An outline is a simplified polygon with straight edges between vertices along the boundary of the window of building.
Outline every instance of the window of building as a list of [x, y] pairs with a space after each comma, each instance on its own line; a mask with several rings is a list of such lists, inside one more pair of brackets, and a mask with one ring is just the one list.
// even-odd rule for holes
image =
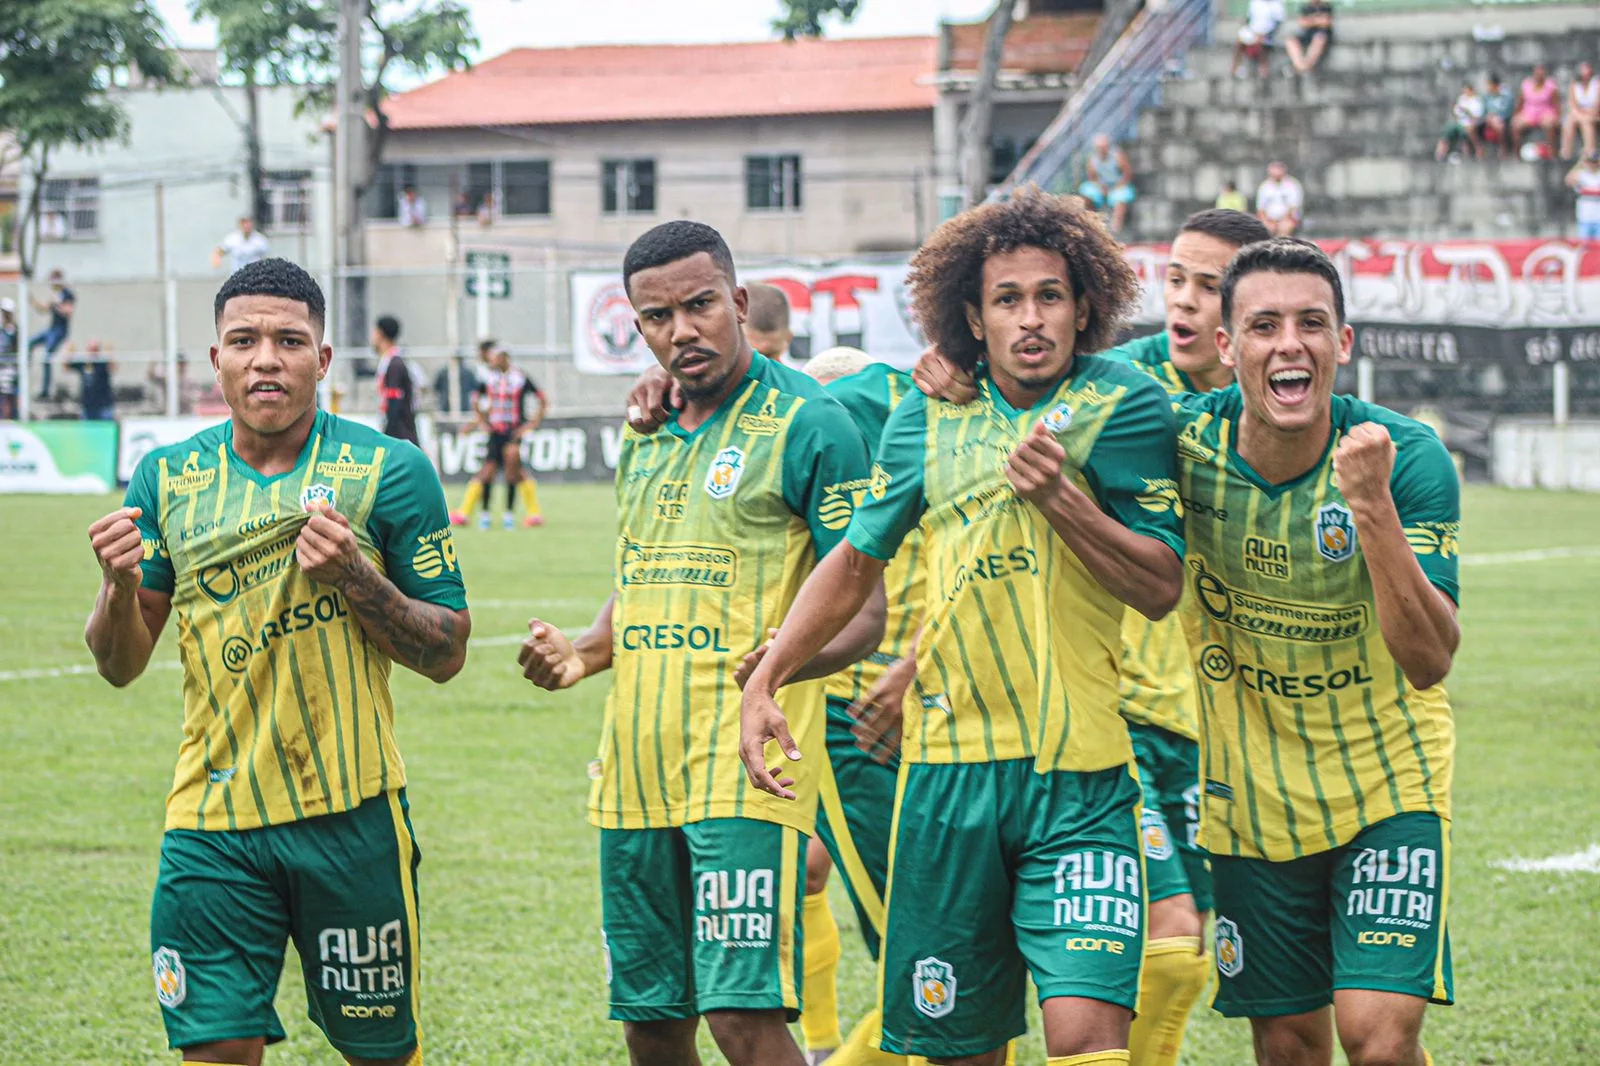
[[47, 179], [41, 192], [40, 215], [40, 232], [43, 239], [60, 240], [92, 238], [98, 235], [99, 181], [97, 177]]
[[798, 154], [764, 156], [746, 156], [745, 169], [747, 193], [747, 210], [799, 210], [802, 205], [801, 161]]
[[293, 231], [306, 229], [310, 222], [310, 172], [305, 170], [289, 171], [268, 171], [264, 176], [264, 191], [268, 205], [267, 229], [280, 231]]
[[549, 161], [505, 161], [500, 164], [500, 184], [502, 192], [499, 201], [503, 215], [508, 216], [547, 216], [551, 214], [551, 180]]
[[366, 196], [368, 218], [398, 219], [400, 199], [406, 186], [413, 187], [425, 204], [428, 218], [447, 219], [451, 212], [463, 217], [543, 217], [551, 213], [551, 180], [548, 160], [473, 160], [450, 164], [389, 163], [381, 165]]
[[651, 159], [634, 159], [630, 160], [602, 160], [602, 212], [606, 214], [633, 213], [650, 213], [656, 210], [656, 188], [655, 161]]

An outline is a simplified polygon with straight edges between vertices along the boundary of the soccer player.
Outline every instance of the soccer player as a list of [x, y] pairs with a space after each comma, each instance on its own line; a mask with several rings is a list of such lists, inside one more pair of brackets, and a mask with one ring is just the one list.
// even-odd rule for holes
[[746, 287], [749, 295], [749, 312], [746, 327], [748, 339], [754, 349], [774, 361], [793, 369], [803, 369], [807, 360], [795, 358], [790, 351], [794, 337], [791, 325], [791, 308], [786, 294], [776, 286], [762, 283], [751, 283]]
[[[491, 526], [488, 495], [499, 467], [504, 466], [506, 487], [505, 529], [514, 528], [516, 499], [520, 490], [525, 512], [524, 525], [531, 528], [545, 524], [538, 501], [536, 480], [522, 472], [520, 449], [522, 439], [540, 425], [547, 411], [546, 399], [536, 384], [511, 364], [507, 350], [494, 350], [473, 394], [474, 418], [462, 431], [467, 436], [486, 425], [489, 433], [484, 463], [466, 488], [461, 510], [450, 515], [453, 525], [466, 525], [480, 502], [485, 502], [479, 528], [486, 530]], [[527, 403], [530, 398], [537, 404], [533, 414], [528, 414]]]
[[[865, 444], [849, 417], [814, 381], [752, 352], [742, 329], [748, 303], [725, 242], [711, 227], [685, 220], [658, 225], [635, 241], [624, 258], [623, 277], [641, 335], [686, 399], [662, 431], [647, 436], [625, 430], [616, 477], [619, 519], [615, 590], [591, 628], [574, 641], [536, 618], [519, 656], [526, 677], [541, 687], [556, 690], [615, 667], [590, 802], [591, 821], [600, 829], [603, 928], [613, 1018], [621, 1021], [634, 1064], [693, 1064], [695, 1027], [703, 1014], [725, 1056], [736, 1066], [804, 1066], [787, 1024], [801, 1008], [801, 909], [805, 839], [813, 827], [820, 766], [799, 776], [796, 804], [750, 789], [738, 759], [738, 666], [782, 618], [806, 574], [840, 539], [868, 472]], [[884, 607], [881, 591], [832, 644], [804, 667], [801, 677], [820, 679], [867, 655], [883, 637]], [[823, 739], [823, 686], [802, 683], [783, 696], [799, 732], [820, 750]]]
[[401, 328], [399, 320], [391, 315], [383, 315], [376, 320], [371, 336], [371, 344], [380, 357], [375, 373], [375, 380], [378, 393], [379, 413], [383, 421], [383, 432], [388, 436], [416, 444], [418, 440], [416, 425], [415, 384], [409, 364], [402, 347], [398, 344]]
[[[1155, 381], [1125, 365], [1096, 357], [1136, 296], [1136, 282], [1113, 237], [1077, 200], [1026, 190], [1007, 202], [982, 206], [946, 222], [912, 260], [916, 312], [934, 344], [979, 380], [978, 402], [959, 407], [910, 393], [890, 415], [876, 454], [872, 482], [841, 547], [816, 569], [744, 691], [740, 754], [755, 785], [780, 797], [807, 764], [771, 694], [852, 617], [906, 534], [920, 523], [924, 535], [926, 612], [916, 650], [921, 710], [904, 728], [880, 986], [883, 1050], [975, 1066], [999, 1063], [1008, 1040], [1024, 1032], [1024, 981], [1030, 970], [1041, 998], [1051, 1066], [1125, 1065], [1144, 936], [1137, 782], [1126, 728], [1117, 711], [1123, 605], [1160, 618], [1179, 598], [1182, 573], [1171, 404]], [[766, 764], [769, 740], [793, 763], [781, 776]]]
[[351, 1064], [401, 1064], [420, 1059], [416, 985], [419, 971], [417, 861], [387, 679], [395, 662], [440, 683], [462, 669], [471, 624], [440, 487], [430, 462], [414, 447], [316, 409], [316, 387], [333, 357], [323, 340], [324, 301], [314, 281], [296, 265], [273, 257], [240, 267], [223, 285], [214, 300], [218, 339], [210, 355], [231, 420], [142, 458], [123, 505], [88, 528], [103, 580], [85, 635], [100, 674], [119, 688], [140, 676], [174, 607], [184, 674], [185, 729], [167, 810], [150, 931], [156, 989], [170, 1043], [190, 1062], [259, 1065], [265, 1044], [285, 1038], [273, 1005], [288, 938], [297, 944], [312, 1018]]
[[1215, 948], [1220, 987], [1214, 1004], [1224, 1015], [1250, 1017], [1261, 1066], [1325, 1066], [1332, 1061], [1333, 1025], [1352, 1065], [1429, 1063], [1419, 1038], [1427, 1003], [1450, 1003], [1453, 995], [1447, 926], [1454, 726], [1442, 683], [1457, 648], [1459, 485], [1453, 463], [1435, 433], [1415, 421], [1333, 391], [1337, 367], [1349, 360], [1354, 333], [1345, 321], [1340, 274], [1326, 255], [1307, 241], [1279, 238], [1243, 248], [1222, 278], [1218, 349], [1239, 387], [1183, 400], [1179, 438], [1191, 591], [1180, 608], [1197, 669], [1202, 736], [1202, 840], [1211, 857], [1216, 904]]

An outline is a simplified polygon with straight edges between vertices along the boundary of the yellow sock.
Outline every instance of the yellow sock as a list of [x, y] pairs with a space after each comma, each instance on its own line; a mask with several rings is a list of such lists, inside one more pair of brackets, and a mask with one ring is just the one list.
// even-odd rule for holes
[[1052, 1057], [1047, 1058], [1047, 1066], [1127, 1066], [1131, 1062], [1129, 1050], [1107, 1050], [1083, 1055]]
[[522, 502], [526, 515], [530, 517], [538, 516], [540, 512], [536, 481], [530, 477], [524, 477], [518, 484]]
[[483, 495], [483, 484], [475, 479], [469, 482], [464, 495], [461, 506], [461, 511], [467, 518], [471, 517], [481, 502]]
[[881, 1016], [875, 1008], [859, 1021], [839, 1049], [827, 1062], [832, 1066], [904, 1066], [908, 1061], [906, 1057], [882, 1051], [878, 1046], [881, 1035]]
[[1202, 951], [1199, 937], [1173, 937], [1150, 941], [1146, 946], [1140, 985], [1139, 1012], [1130, 1029], [1130, 1061], [1138, 1066], [1175, 1066], [1190, 1012], [1206, 986], [1209, 974], [1209, 959]]
[[1422, 1051], [1424, 1062], [1424, 1066], [1434, 1066], [1434, 1060], [1430, 1053], [1424, 1048]]
[[805, 896], [803, 914], [803, 974], [804, 1007], [800, 1020], [807, 1051], [838, 1048], [843, 1040], [838, 1016], [836, 978], [841, 954], [841, 944], [837, 926], [828, 904], [826, 891]]

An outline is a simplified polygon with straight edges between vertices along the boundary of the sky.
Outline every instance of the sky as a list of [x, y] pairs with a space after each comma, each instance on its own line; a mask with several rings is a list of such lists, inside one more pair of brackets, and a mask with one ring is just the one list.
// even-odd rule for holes
[[[770, 39], [770, 24], [780, 7], [778, 0], [583, 0], [578, 4], [551, 0], [467, 0], [481, 44], [479, 59], [491, 57], [516, 47], [553, 47], [586, 44], [696, 43]], [[829, 26], [829, 37], [871, 37], [933, 34], [941, 17], [965, 22], [985, 17], [995, 0], [865, 0], [853, 24]], [[155, 0], [155, 5], [167, 22], [173, 42], [182, 47], [212, 47], [216, 44], [213, 25], [195, 22], [187, 15], [188, 0]]]

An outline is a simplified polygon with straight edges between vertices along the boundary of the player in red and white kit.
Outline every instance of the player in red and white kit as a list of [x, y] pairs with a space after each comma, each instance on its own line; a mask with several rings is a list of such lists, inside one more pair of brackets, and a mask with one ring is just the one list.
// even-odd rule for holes
[[[508, 351], [498, 350], [491, 355], [487, 367], [480, 371], [480, 382], [473, 395], [474, 420], [463, 430], [466, 435], [485, 427], [489, 435], [484, 463], [467, 487], [461, 510], [450, 515], [453, 525], [466, 525], [481, 501], [485, 507], [479, 523], [481, 529], [488, 530], [491, 524], [488, 490], [501, 466], [505, 472], [506, 492], [505, 529], [515, 528], [515, 501], [520, 491], [525, 511], [523, 524], [531, 528], [545, 523], [538, 502], [536, 481], [523, 473], [520, 452], [522, 437], [538, 427], [546, 412], [546, 399], [536, 384], [511, 364]], [[537, 404], [531, 416], [527, 414], [529, 397]]]

